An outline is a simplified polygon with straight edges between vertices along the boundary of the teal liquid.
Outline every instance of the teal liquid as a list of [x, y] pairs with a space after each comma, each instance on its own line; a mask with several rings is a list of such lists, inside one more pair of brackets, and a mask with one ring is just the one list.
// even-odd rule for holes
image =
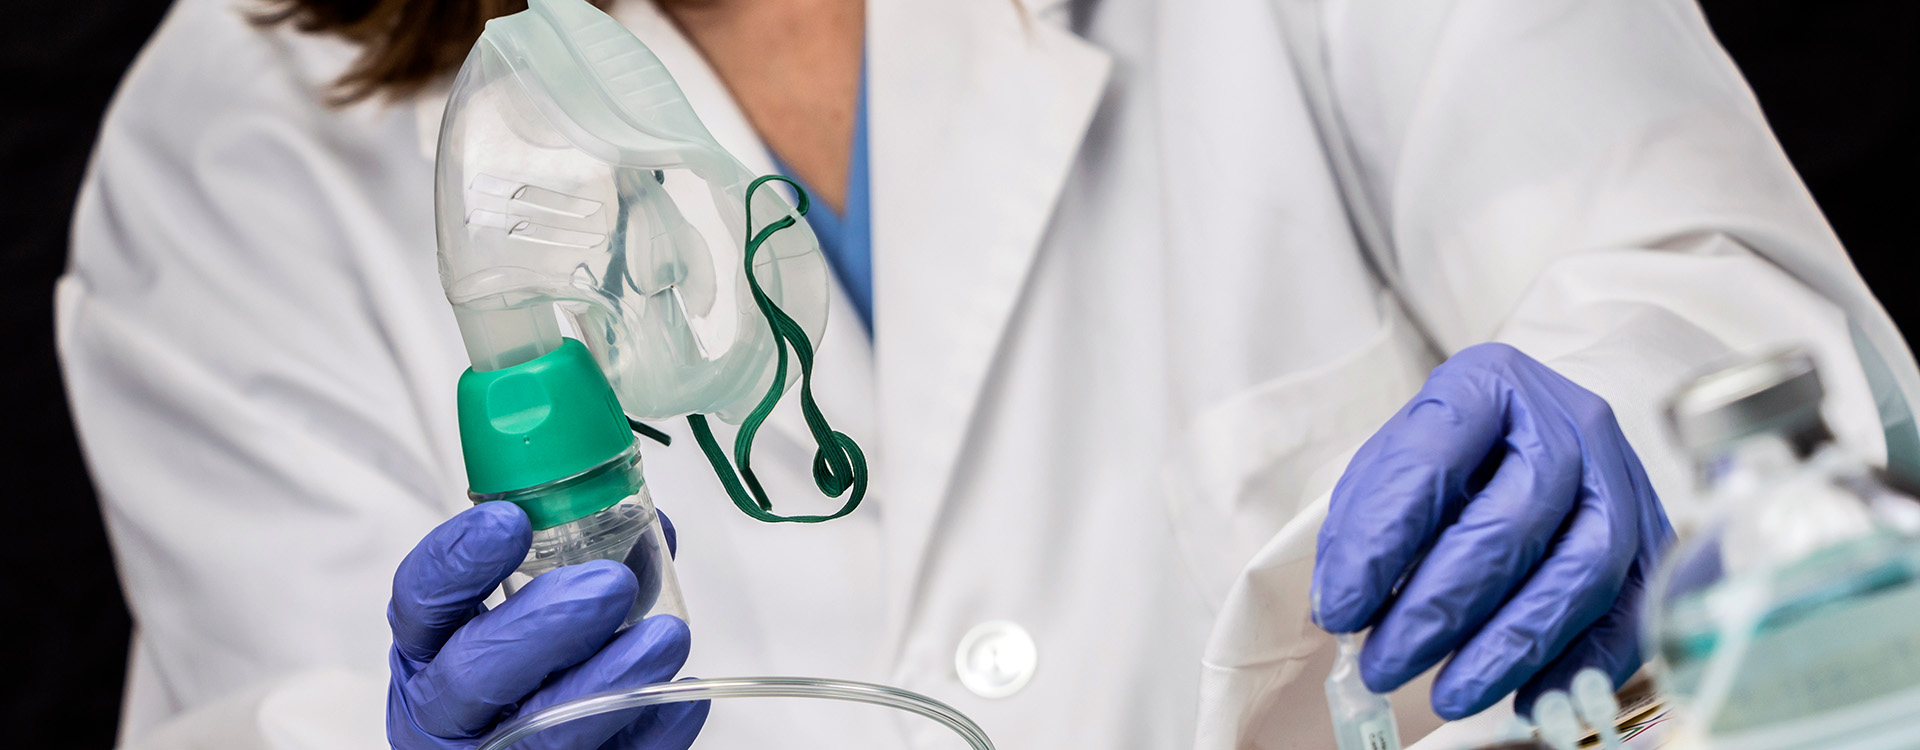
[[[1711, 727], [1718, 736], [1793, 721], [1890, 696], [1920, 685], [1920, 549], [1905, 539], [1888, 533], [1832, 547], [1772, 573], [1773, 601], [1756, 621], [1752, 639], [1736, 674], [1733, 686]], [[1710, 612], [1709, 601], [1727, 586], [1723, 584], [1674, 602], [1662, 629], [1660, 647], [1669, 667], [1669, 691], [1693, 696], [1723, 634]]]

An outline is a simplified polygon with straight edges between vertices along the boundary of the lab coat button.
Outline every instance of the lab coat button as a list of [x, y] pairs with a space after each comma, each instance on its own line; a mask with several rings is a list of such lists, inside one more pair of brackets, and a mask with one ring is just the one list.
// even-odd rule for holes
[[955, 655], [955, 667], [961, 682], [969, 691], [983, 698], [1004, 698], [1020, 691], [1033, 676], [1037, 665], [1037, 646], [1028, 632], [1016, 623], [1000, 620], [980, 623], [967, 632], [961, 640]]

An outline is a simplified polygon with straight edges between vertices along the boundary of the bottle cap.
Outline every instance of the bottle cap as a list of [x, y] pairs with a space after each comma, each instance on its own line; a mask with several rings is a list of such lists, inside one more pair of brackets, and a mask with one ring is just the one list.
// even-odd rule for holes
[[[611, 505], [633, 491], [628, 482], [566, 484], [567, 492], [533, 493], [543, 498], [521, 497], [521, 491], [572, 479], [630, 453], [635, 439], [618, 400], [590, 351], [576, 339], [564, 339], [558, 348], [535, 359], [508, 367], [482, 372], [469, 369], [458, 382], [458, 413], [462, 448], [471, 492], [476, 496], [512, 493], [541, 529], [588, 515]], [[581, 496], [590, 486], [592, 498]]]
[[1682, 445], [1696, 454], [1736, 441], [1765, 433], [1796, 433], [1821, 424], [1820, 406], [1824, 393], [1813, 358], [1806, 350], [1795, 347], [1737, 361], [1696, 378], [1672, 397], [1666, 407], [1669, 423]]

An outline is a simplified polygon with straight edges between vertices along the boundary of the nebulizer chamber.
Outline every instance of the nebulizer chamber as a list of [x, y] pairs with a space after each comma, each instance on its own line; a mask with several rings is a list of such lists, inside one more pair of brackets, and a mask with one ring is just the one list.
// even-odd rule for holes
[[527, 579], [566, 565], [605, 559], [622, 563], [635, 574], [638, 597], [622, 626], [631, 625], [650, 613], [665, 613], [687, 618], [667, 542], [644, 479], [637, 442], [590, 353], [577, 341], [562, 338], [550, 352], [492, 370], [471, 369], [462, 376], [458, 389], [462, 444], [469, 471], [470, 495], [476, 502], [510, 501], [526, 510], [533, 529], [529, 554], [507, 585], [510, 594]]
[[1737, 363], [1702, 377], [1677, 394], [1668, 407], [1673, 429], [1692, 455], [1709, 511], [1702, 518], [1681, 524], [1683, 535], [1649, 588], [1646, 640], [1659, 661], [1662, 690], [1681, 710], [1683, 736], [1692, 746], [1758, 748], [1920, 748], [1920, 610], [1920, 505], [1838, 443], [1821, 417], [1822, 387], [1812, 359], [1804, 352], [1789, 350]]
[[[454, 82], [441, 126], [435, 185], [439, 273], [472, 365], [458, 386], [462, 445], [474, 501], [510, 501], [526, 510], [534, 528], [533, 545], [517, 576], [534, 576], [567, 565], [607, 558], [627, 564], [642, 584], [628, 624], [655, 612], [687, 617], [665, 538], [643, 476], [641, 457], [629, 421], [689, 417], [702, 432], [705, 414], [736, 424], [800, 376], [769, 323], [778, 316], [785, 336], [817, 342], [825, 327], [828, 269], [802, 213], [773, 190], [754, 190], [756, 176], [712, 139], [660, 61], [622, 26], [582, 0], [532, 0], [527, 11], [491, 20]], [[971, 720], [937, 701], [895, 688], [834, 680], [783, 677], [690, 680], [623, 690], [552, 706], [499, 729], [485, 746], [500, 749], [543, 727], [595, 714], [660, 703], [736, 697], [820, 698], [887, 706], [937, 720], [979, 750], [992, 745]]]

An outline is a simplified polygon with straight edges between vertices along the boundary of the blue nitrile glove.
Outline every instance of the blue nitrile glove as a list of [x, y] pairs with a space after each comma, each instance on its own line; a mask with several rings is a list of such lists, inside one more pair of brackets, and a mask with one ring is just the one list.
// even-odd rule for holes
[[[387, 724], [390, 743], [398, 750], [473, 748], [497, 723], [583, 695], [671, 679], [688, 658], [690, 638], [686, 624], [673, 616], [652, 616], [615, 636], [637, 595], [638, 585], [630, 569], [610, 560], [563, 567], [539, 576], [490, 612], [481, 601], [521, 564], [531, 545], [531, 531], [525, 512], [510, 502], [486, 502], [464, 512], [431, 531], [397, 568], [389, 613], [393, 636]], [[628, 750], [683, 750], [693, 742], [707, 715], [709, 703], [675, 703], [588, 718], [546, 730], [516, 744], [514, 750], [597, 748]], [[670, 549], [675, 538], [667, 525]]]
[[1486, 344], [1465, 349], [1434, 370], [1419, 394], [1363, 445], [1336, 486], [1318, 541], [1313, 590], [1316, 621], [1336, 634], [1373, 626], [1361, 654], [1361, 676], [1375, 692], [1391, 691], [1454, 653], [1433, 684], [1432, 705], [1438, 715], [1452, 720], [1480, 712], [1517, 688], [1516, 709], [1526, 715], [1541, 691], [1565, 687], [1581, 667], [1597, 666], [1621, 685], [1642, 662], [1637, 621], [1645, 583], [1674, 534], [1660, 503], [1606, 401], [1508, 345]]

